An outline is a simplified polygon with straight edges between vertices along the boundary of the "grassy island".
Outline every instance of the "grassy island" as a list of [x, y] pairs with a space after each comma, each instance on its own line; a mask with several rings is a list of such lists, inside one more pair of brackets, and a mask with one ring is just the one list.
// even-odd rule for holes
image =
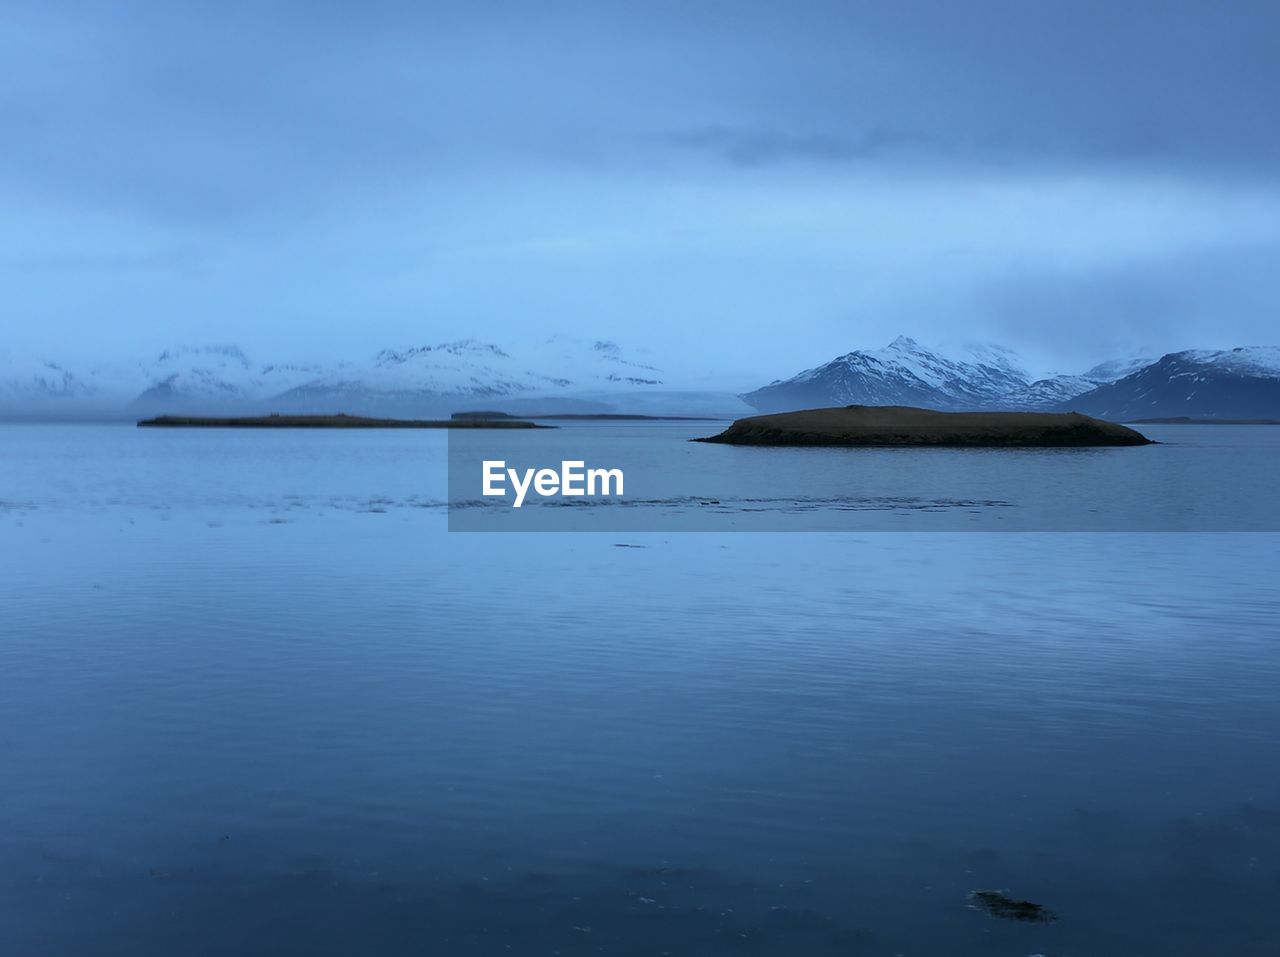
[[138, 421], [138, 427], [281, 428], [376, 429], [522, 429], [551, 428], [525, 420], [509, 418], [497, 419], [470, 419], [424, 420], [381, 418], [346, 415], [289, 415], [273, 414], [264, 416], [225, 417], [164, 416]]
[[772, 446], [923, 447], [966, 447], [1033, 448], [1147, 445], [1152, 441], [1133, 429], [1076, 413], [981, 412], [944, 412], [910, 407], [853, 405], [756, 416], [737, 420], [721, 434], [694, 441], [739, 445]]

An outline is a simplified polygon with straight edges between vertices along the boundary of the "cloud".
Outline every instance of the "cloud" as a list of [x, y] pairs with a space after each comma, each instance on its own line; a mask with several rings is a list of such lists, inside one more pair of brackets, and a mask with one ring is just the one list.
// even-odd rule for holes
[[1261, 3], [933, 0], [851, 4], [844, 0], [548, 3], [334, 2], [17, 2], [0, 11], [0, 266], [6, 273], [0, 306], [21, 342], [137, 343], [180, 325], [181, 338], [296, 341], [299, 329], [323, 351], [466, 333], [481, 324], [492, 339], [521, 324], [657, 347], [674, 338], [691, 355], [734, 349], [743, 363], [785, 322], [795, 355], [764, 357], [791, 366], [911, 331], [928, 340], [962, 324], [1071, 348], [1058, 329], [1074, 296], [1089, 302], [1086, 337], [1121, 326], [1183, 338], [1214, 327], [1212, 300], [1255, 342], [1263, 333], [1255, 264], [1237, 285], [1213, 280], [1241, 249], [1263, 248], [1280, 181], [1280, 130], [1271, 101], [1280, 85], [1280, 6]]
[[1274, 345], [1274, 267], [1280, 259], [1280, 238], [1265, 242], [1247, 242], [1174, 252], [1162, 257], [1070, 269], [1041, 268], [1008, 271], [979, 288], [975, 302], [991, 335], [1005, 341], [1015, 340], [1036, 351], [1048, 368], [1062, 372], [1078, 371], [1101, 357], [1162, 354], [1192, 348], [1222, 349], [1242, 345]]
[[674, 145], [717, 155], [734, 165], [757, 166], [791, 160], [805, 160], [824, 163], [844, 163], [907, 156], [932, 146], [931, 141], [925, 136], [887, 128], [873, 130], [859, 136], [846, 136], [816, 133], [798, 135], [778, 130], [760, 129], [737, 129], [721, 126], [707, 126], [670, 135], [667, 140]]

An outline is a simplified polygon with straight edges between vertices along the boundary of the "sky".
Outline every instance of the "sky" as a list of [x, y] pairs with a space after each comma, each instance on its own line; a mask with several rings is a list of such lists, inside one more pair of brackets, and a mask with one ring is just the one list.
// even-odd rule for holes
[[137, 356], [176, 344], [235, 343], [263, 360], [325, 360], [467, 337], [503, 344], [557, 334], [616, 340], [635, 355], [718, 382], [767, 381], [906, 333], [924, 342], [996, 340], [1020, 351], [1034, 371], [1072, 373], [1104, 358], [1276, 342], [1280, 235], [1280, 3], [977, 0], [586, 2], [100, 2], [8, 1], [0, 10], [0, 349], [52, 358]]

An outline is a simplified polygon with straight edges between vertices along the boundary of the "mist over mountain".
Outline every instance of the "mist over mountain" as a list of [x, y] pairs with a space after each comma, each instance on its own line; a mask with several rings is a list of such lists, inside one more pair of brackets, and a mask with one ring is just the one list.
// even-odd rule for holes
[[0, 418], [133, 418], [161, 414], [338, 413], [399, 416], [438, 416], [480, 407], [520, 414], [567, 412], [736, 416], [838, 405], [904, 405], [946, 410], [1076, 410], [1107, 419], [1181, 416], [1235, 418], [1280, 418], [1280, 349], [1269, 347], [1182, 351], [1158, 358], [1128, 357], [1109, 360], [1081, 372], [1034, 379], [1014, 351], [990, 342], [931, 347], [901, 335], [880, 349], [851, 351], [828, 362], [741, 395], [708, 387], [694, 377], [670, 378], [655, 360], [610, 340], [553, 336], [531, 343], [504, 345], [467, 338], [378, 351], [339, 362], [258, 361], [231, 343], [173, 347], [133, 362], [79, 364], [0, 354]]
[[737, 415], [750, 410], [735, 394], [675, 382], [644, 356], [630, 353], [615, 341], [556, 336], [514, 348], [468, 338], [402, 348], [384, 348], [366, 357], [333, 363], [257, 362], [236, 345], [224, 344], [173, 347], [136, 362], [78, 365], [9, 356], [0, 357], [0, 418], [127, 418], [159, 414], [243, 414], [275, 411], [415, 416], [437, 416], [482, 406], [507, 411], [692, 413]]
[[72, 400], [88, 394], [91, 390], [89, 384], [69, 369], [52, 361], [11, 356], [0, 352], [0, 408], [16, 408], [23, 405], [35, 405]]

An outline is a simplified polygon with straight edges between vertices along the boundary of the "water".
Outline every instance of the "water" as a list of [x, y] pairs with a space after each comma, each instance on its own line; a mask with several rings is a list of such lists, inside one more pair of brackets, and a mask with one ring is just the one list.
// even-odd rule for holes
[[[1280, 938], [1280, 804], [1276, 534], [458, 534], [444, 531], [444, 437], [436, 433], [148, 432], [115, 426], [0, 426], [0, 954], [921, 955], [1269, 955]], [[968, 893], [996, 887], [1053, 909], [1057, 924], [1015, 924], [970, 909]], [[1271, 433], [1216, 430], [1177, 440], [1211, 455], [1212, 443], [1269, 443]]]
[[[1212, 426], [1144, 427], [1160, 444], [1139, 447], [1052, 449], [755, 448], [691, 443], [687, 438], [719, 432], [720, 424], [701, 422], [563, 428], [551, 431], [478, 431], [449, 434], [449, 500], [458, 507], [449, 516], [453, 530], [722, 531], [726, 530], [921, 531], [1280, 531], [1280, 502], [1274, 493], [1280, 453], [1280, 428]], [[483, 461], [500, 460], [518, 468], [553, 467], [585, 456], [590, 467], [619, 467], [626, 475], [626, 497], [584, 509], [584, 500], [527, 498], [519, 510], [510, 507], [515, 498], [482, 498]]]

